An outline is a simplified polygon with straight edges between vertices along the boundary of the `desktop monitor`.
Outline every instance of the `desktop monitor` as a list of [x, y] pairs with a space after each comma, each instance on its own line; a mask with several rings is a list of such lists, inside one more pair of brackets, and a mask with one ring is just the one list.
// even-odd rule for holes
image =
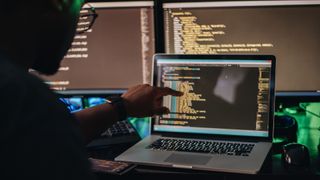
[[[88, 3], [94, 8], [98, 15], [97, 19], [90, 30], [82, 34], [76, 34], [71, 47], [61, 64], [59, 71], [56, 75], [47, 77], [47, 76], [40, 75], [54, 90], [61, 91], [65, 91], [74, 90], [91, 92], [104, 90], [106, 92], [113, 92], [117, 90], [121, 93], [131, 86], [144, 83], [149, 83], [151, 79], [152, 59], [154, 52], [154, 34], [153, 11], [154, 1], [93, 1]], [[88, 23], [86, 18], [79, 18], [78, 29], [84, 24]], [[81, 13], [88, 11], [89, 6], [84, 6]]]
[[320, 1], [239, 1], [184, 1], [164, 0], [160, 6], [163, 10], [163, 15], [158, 21], [163, 24], [163, 32], [161, 32], [164, 36], [163, 50], [167, 53], [188, 54], [271, 54], [277, 56], [276, 82], [277, 100], [289, 98], [298, 99], [298, 101], [320, 101], [320, 63], [319, 59], [320, 53]]
[[[125, 92], [129, 87], [137, 84], [150, 83], [151, 81], [152, 57], [155, 51], [154, 28], [154, 1], [123, 1], [117, 1], [113, 0], [109, 1], [97, 1], [89, 0], [89, 4], [94, 8], [98, 16], [90, 30], [82, 34], [76, 34], [72, 46], [65, 57], [57, 74], [53, 76], [46, 76], [38, 74], [31, 69], [31, 72], [43, 78], [48, 85], [54, 90], [60, 94], [60, 100], [65, 103], [68, 108], [71, 112], [76, 112], [80, 110], [98, 105], [105, 102], [108, 97], [113, 96], [118, 96]], [[150, 118], [134, 118], [130, 117], [129, 120], [137, 129], [141, 137], [145, 137], [149, 131], [147, 124]], [[78, 29], [88, 23], [88, 19], [84, 18], [79, 18]], [[87, 13], [89, 6], [84, 6], [80, 14]]]

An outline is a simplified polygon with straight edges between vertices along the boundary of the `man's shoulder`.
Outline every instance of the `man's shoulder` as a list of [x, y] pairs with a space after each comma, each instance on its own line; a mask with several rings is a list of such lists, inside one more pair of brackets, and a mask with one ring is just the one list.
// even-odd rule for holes
[[60, 114], [65, 118], [70, 118], [69, 114], [66, 108], [59, 100], [57, 96], [42, 80], [26, 71], [23, 70], [13, 64], [9, 62], [3, 61], [0, 60], [0, 99], [3, 105], [1, 106], [0, 110], [3, 114], [7, 114], [11, 116], [10, 119], [14, 119], [19, 122], [23, 122], [23, 119], [33, 118], [32, 122], [36, 122], [36, 120], [41, 120], [41, 116], [49, 119], [52, 117], [45, 117], [54, 114]]
[[48, 91], [50, 92], [49, 88], [43, 82], [43, 81], [27, 72], [23, 70], [19, 67], [12, 63], [8, 60], [2, 59], [0, 59], [0, 89], [2, 96], [6, 96], [10, 94], [15, 94], [18, 99], [18, 95], [22, 95], [28, 91], [38, 91], [36, 90]]

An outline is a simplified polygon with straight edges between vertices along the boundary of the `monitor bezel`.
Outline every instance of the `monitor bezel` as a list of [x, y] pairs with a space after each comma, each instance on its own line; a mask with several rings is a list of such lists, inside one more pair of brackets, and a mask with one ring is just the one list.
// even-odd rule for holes
[[120, 95], [126, 92], [128, 90], [126, 89], [69, 89], [65, 90], [60, 90], [54, 91], [59, 95], [60, 95], [64, 97], [70, 97], [77, 96], [88, 97], [105, 96]]

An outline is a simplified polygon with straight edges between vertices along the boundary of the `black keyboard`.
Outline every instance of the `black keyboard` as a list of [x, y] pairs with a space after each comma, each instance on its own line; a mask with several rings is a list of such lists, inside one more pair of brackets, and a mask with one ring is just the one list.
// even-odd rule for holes
[[251, 143], [227, 142], [215, 141], [203, 141], [195, 140], [175, 139], [158, 139], [146, 148], [156, 150], [173, 151], [192, 152], [201, 153], [222, 154], [230, 155], [243, 156], [249, 156], [249, 155], [252, 150], [255, 144]]
[[141, 139], [139, 135], [132, 125], [127, 121], [129, 120], [122, 120], [124, 121], [119, 121], [115, 123], [109, 128], [104, 131], [99, 137], [95, 138], [92, 142], [87, 145], [88, 148], [93, 148], [107, 146], [117, 144], [133, 144], [137, 142]]
[[132, 126], [127, 120], [122, 120], [124, 121], [119, 121], [112, 125], [112, 127], [108, 128], [106, 131], [101, 134], [101, 137], [111, 137], [127, 135], [134, 133], [135, 133], [135, 129]]

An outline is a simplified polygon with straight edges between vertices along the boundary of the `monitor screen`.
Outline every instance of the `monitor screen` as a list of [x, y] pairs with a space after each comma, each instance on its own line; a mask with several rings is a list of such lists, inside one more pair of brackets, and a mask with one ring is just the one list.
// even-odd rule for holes
[[[154, 51], [153, 1], [118, 1], [116, 2], [93, 2], [89, 4], [94, 8], [98, 15], [97, 19], [90, 30], [82, 34], [77, 34], [74, 38], [72, 46], [62, 62], [59, 71], [56, 75], [48, 77], [40, 75], [55, 90], [87, 90], [104, 89], [109, 90], [120, 89], [124, 90], [134, 85], [144, 83], [150, 83], [151, 76], [152, 58]], [[87, 23], [87, 18], [79, 18], [78, 28]], [[88, 11], [88, 6], [85, 5], [81, 13]]]
[[212, 134], [219, 135], [251, 136], [260, 137], [268, 137], [269, 120], [272, 114], [270, 116], [270, 99], [273, 94], [271, 86], [272, 82], [272, 63], [271, 59], [237, 59], [233, 57], [228, 58], [224, 57], [214, 57], [205, 59], [195, 56], [196, 57], [186, 58], [181, 57], [175, 58], [158, 58], [154, 67], [157, 74], [155, 81], [156, 85], [162, 87], [169, 87], [184, 93], [182, 97], [166, 96], [163, 100], [163, 105], [170, 108], [170, 113], [155, 118], [154, 131], [184, 133]]
[[106, 103], [108, 98], [112, 96], [120, 96], [122, 92], [118, 91], [92, 91], [70, 90], [66, 90], [64, 91], [57, 91], [57, 95], [59, 96], [60, 101], [61, 101], [66, 105], [70, 112], [74, 113], [75, 112], [88, 108], [96, 106], [102, 104]]
[[320, 95], [320, 63], [319, 59], [320, 53], [320, 1], [314, 1], [217, 1], [197, 2], [165, 1], [162, 5], [164, 11], [163, 16], [165, 42], [164, 46], [167, 53], [189, 54], [268, 54], [275, 55], [277, 59], [276, 72], [276, 87], [277, 95], [304, 96], [312, 95], [319, 99]]
[[[64, 91], [58, 91], [58, 95], [60, 100], [61, 101], [65, 104], [71, 113], [75, 113], [78, 111], [95, 106], [106, 103], [111, 96], [120, 96], [122, 92], [118, 90], [116, 91], [99, 91], [97, 90], [93, 91], [71, 90], [68, 90]], [[141, 138], [142, 137], [143, 138], [149, 135], [150, 135], [150, 119], [149, 117], [141, 118], [132, 117], [128, 117], [128, 121], [134, 126]]]

